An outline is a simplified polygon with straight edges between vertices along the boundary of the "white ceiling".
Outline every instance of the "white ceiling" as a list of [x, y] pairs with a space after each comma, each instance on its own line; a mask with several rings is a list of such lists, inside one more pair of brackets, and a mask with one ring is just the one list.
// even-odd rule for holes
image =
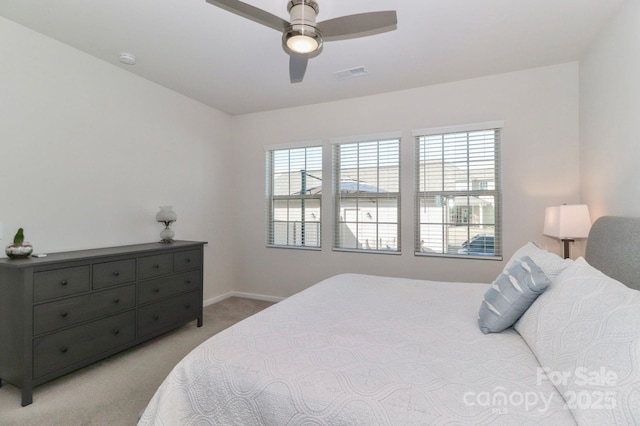
[[[203, 0], [1, 0], [0, 15], [101, 59], [232, 115], [310, 104], [399, 90], [577, 60], [604, 25], [617, 11], [624, 0], [320, 0], [318, 21], [351, 14], [382, 10], [397, 10], [398, 30], [365, 38], [326, 43], [322, 54], [310, 60], [304, 82], [296, 84], [289, 83], [288, 57], [281, 47], [282, 34], [208, 4]], [[288, 20], [287, 0], [246, 0], [245, 2]], [[331, 73], [359, 66], [367, 67], [368, 76], [339, 81]], [[137, 66], [126, 66], [118, 61], [119, 52], [129, 52], [137, 56]]]

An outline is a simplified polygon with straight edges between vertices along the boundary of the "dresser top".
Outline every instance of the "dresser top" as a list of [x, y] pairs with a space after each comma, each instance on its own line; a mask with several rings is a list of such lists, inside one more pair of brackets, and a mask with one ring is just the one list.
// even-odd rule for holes
[[37, 258], [31, 257], [23, 259], [14, 259], [4, 258], [0, 259], [0, 267], [21, 268], [27, 268], [60, 262], [81, 260], [99, 257], [131, 254], [136, 255], [148, 252], [153, 252], [180, 249], [193, 247], [194, 248], [207, 244], [207, 242], [191, 241], [176, 241], [172, 243], [162, 243], [158, 242], [102, 248], [53, 253], [48, 253], [46, 257]]

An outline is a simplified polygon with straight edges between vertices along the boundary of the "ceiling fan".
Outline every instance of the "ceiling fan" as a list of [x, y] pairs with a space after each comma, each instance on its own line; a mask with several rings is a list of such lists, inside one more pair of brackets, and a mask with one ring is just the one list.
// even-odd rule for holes
[[288, 5], [288, 10], [290, 14], [290, 22], [268, 12], [237, 0], [206, 0], [208, 3], [281, 32], [283, 33], [282, 44], [285, 51], [290, 57], [289, 69], [291, 83], [298, 83], [302, 81], [306, 71], [308, 60], [320, 54], [324, 41], [336, 41], [368, 36], [394, 30], [397, 26], [397, 17], [395, 11], [384, 11], [355, 14], [327, 20], [316, 23], [316, 16], [320, 10], [315, 0], [289, 0]]

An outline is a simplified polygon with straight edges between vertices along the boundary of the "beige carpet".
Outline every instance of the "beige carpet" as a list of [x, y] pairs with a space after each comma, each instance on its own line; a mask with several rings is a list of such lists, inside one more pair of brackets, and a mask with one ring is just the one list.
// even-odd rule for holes
[[54, 425], [135, 425], [140, 412], [144, 409], [157, 388], [176, 363], [201, 342], [237, 322], [271, 305], [267, 302], [234, 297], [204, 308], [204, 326], [198, 329], [194, 322], [129, 350], [35, 388], [32, 405], [21, 407], [20, 389], [6, 383], [0, 390], [0, 425], [35, 425], [39, 426]]

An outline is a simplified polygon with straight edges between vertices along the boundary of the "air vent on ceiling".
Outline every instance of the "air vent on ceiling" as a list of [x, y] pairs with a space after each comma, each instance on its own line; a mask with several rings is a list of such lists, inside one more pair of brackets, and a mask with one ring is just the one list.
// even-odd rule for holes
[[342, 80], [348, 79], [365, 76], [368, 74], [364, 66], [354, 68], [335, 72], [333, 74], [337, 79]]

